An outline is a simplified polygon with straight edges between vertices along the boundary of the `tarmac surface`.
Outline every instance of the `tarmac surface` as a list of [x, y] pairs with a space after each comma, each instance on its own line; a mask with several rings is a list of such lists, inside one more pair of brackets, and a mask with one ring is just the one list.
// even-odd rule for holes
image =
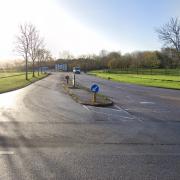
[[138, 86], [114, 82], [82, 74], [76, 76], [77, 81], [88, 88], [93, 83], [99, 84], [101, 93], [111, 98], [116, 104], [112, 107], [105, 108], [99, 107], [84, 106], [75, 102], [64, 90], [60, 80], [64, 73], [53, 73], [52, 75], [25, 88], [4, 94], [0, 94], [0, 180], [20, 179], [49, 179], [58, 179], [81, 180], [90, 179], [107, 180], [111, 179], [124, 180], [176, 180], [180, 180], [180, 91]]

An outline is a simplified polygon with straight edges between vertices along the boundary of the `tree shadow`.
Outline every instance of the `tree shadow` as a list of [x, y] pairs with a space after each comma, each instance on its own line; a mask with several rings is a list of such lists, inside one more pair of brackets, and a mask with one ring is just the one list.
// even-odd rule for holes
[[[54, 149], [58, 148], [59, 146], [63, 147], [63, 143], [61, 146], [58, 137], [52, 138], [54, 137], [48, 138], [38, 137], [34, 135], [30, 138], [26, 137], [26, 135], [22, 129], [21, 122], [18, 122], [11, 119], [11, 122], [4, 122], [0, 124], [0, 128], [8, 132], [13, 131], [17, 133], [12, 137], [0, 135], [0, 146], [3, 150], [7, 152], [11, 150], [14, 151], [14, 154], [10, 154], [4, 155], [7, 170], [5, 173], [9, 178], [21, 180], [22, 179], [38, 179], [36, 180], [45, 179], [71, 179], [71, 180], [75, 179], [74, 176], [61, 161], [57, 159], [53, 159], [52, 156], [51, 151], [54, 152]], [[47, 149], [48, 153], [45, 153]]]

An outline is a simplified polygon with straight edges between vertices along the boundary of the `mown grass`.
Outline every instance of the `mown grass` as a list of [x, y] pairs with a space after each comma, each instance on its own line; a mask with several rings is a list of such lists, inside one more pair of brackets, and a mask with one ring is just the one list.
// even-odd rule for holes
[[157, 87], [173, 89], [180, 89], [180, 76], [178, 75], [174, 75], [177, 73], [177, 69], [175, 74], [175, 72], [173, 72], [173, 75], [162, 75], [140, 74], [127, 74], [115, 71], [114, 72], [104, 71], [92, 71], [88, 74], [95, 75], [102, 78], [111, 80], [113, 81], [122, 82], [136, 84], [140, 85]]
[[0, 93], [2, 93], [18, 89], [26, 86], [30, 84], [47, 76], [47, 74], [40, 74], [40, 76], [37, 75], [37, 73], [35, 73], [35, 77], [32, 77], [32, 73], [29, 73], [28, 75], [29, 79], [27, 80], [25, 80], [25, 73], [21, 73], [23, 72], [19, 73], [0, 73]]
[[22, 72], [14, 72], [8, 73], [10, 72], [6, 73], [8, 72], [0, 72], [0, 78], [4, 78], [12, 76], [17, 76], [24, 75], [24, 73]]

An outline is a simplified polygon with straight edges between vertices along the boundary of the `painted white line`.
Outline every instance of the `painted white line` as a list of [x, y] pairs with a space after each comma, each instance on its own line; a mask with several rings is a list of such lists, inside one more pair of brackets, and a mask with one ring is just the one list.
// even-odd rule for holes
[[131, 120], [136, 118], [131, 117], [121, 116], [119, 116], [119, 117], [127, 119], [131, 119]]
[[83, 105], [83, 106], [86, 110], [90, 111], [90, 110], [87, 106]]
[[[96, 113], [103, 114], [109, 116], [114, 116], [114, 114], [107, 113], [101, 112], [96, 111], [91, 109], [91, 111]], [[129, 119], [135, 119], [133, 117], [121, 116], [118, 115], [118, 117]]]
[[[141, 122], [143, 121], [137, 118], [133, 115], [130, 114], [126, 111], [119, 107], [120, 106], [115, 105], [115, 106], [117, 109], [108, 108], [108, 109], [113, 110], [119, 112], [123, 112], [127, 114], [128, 115], [130, 116], [126, 116], [118, 115], [119, 118], [123, 118], [129, 120], [134, 120], [135, 119], [139, 121], [140, 122]], [[100, 114], [103, 114], [108, 116], [106, 117], [113, 116], [114, 116], [114, 114], [102, 112], [91, 109], [93, 108], [88, 108], [88, 106], [84, 105], [83, 106], [86, 110]], [[96, 107], [97, 110], [99, 107]]]
[[147, 101], [143, 101], [139, 103], [142, 104], [156, 104], [153, 102], [147, 102], [149, 101], [145, 102]]
[[[105, 109], [113, 111], [121, 112], [125, 110], [119, 108], [117, 109], [110, 108], [102, 107], [104, 108], [98, 107], [95, 108], [98, 109], [103, 109], [104, 110]], [[117, 108], [117, 107], [116, 106], [116, 108]]]
[[114, 105], [118, 110], [122, 110], [122, 108], [118, 107], [120, 106]]
[[15, 153], [12, 151], [0, 151], [0, 155], [13, 155]]
[[138, 117], [137, 119], [134, 115], [131, 115], [127, 110], [129, 109], [124, 109], [124, 110], [117, 105], [113, 105], [120, 111], [122, 111], [131, 116], [132, 116], [132, 119], [135, 119], [139, 121], [140, 122], [142, 122], [142, 119], [141, 121]]
[[121, 109], [122, 110], [116, 109], [109, 108], [110, 110], [120, 112], [125, 111]]
[[127, 114], [128, 115], [132, 116], [129, 112], [116, 105], [113, 105], [119, 110], [117, 111], [121, 111]]

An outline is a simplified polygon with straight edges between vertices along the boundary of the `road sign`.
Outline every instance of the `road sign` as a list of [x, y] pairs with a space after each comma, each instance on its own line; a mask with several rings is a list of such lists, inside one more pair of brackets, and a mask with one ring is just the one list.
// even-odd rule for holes
[[97, 84], [93, 84], [91, 87], [91, 91], [95, 93], [99, 92], [99, 86]]

